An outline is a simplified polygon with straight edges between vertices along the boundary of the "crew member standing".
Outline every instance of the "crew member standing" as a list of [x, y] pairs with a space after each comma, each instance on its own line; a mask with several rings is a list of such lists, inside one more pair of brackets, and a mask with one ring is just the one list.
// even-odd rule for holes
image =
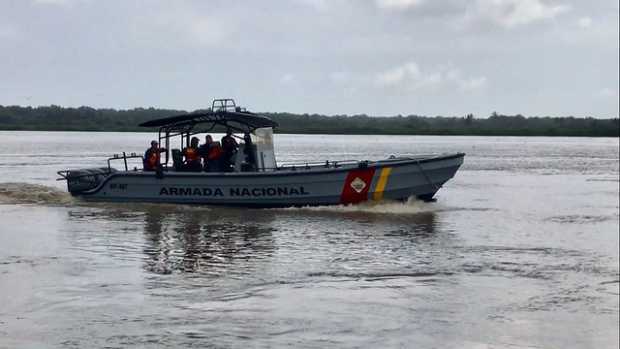
[[151, 147], [146, 150], [143, 160], [143, 167], [144, 171], [155, 171], [161, 166], [160, 159], [160, 153], [167, 151], [163, 148], [159, 148], [157, 141], [153, 140], [151, 143]]
[[256, 171], [256, 167], [257, 163], [256, 158], [256, 153], [255, 155], [252, 139], [249, 133], [246, 132], [244, 135], [244, 147], [243, 151], [245, 155], [246, 159], [246, 167], [245, 171]]
[[185, 157], [185, 170], [189, 171], [193, 171], [200, 172], [202, 169], [200, 156], [199, 151], [199, 139], [196, 137], [192, 137], [190, 144], [191, 145], [187, 147], [183, 150], [183, 154]]
[[205, 144], [200, 147], [200, 154], [203, 159], [204, 170], [208, 172], [215, 172], [220, 171], [220, 162], [223, 152], [222, 148], [218, 142], [214, 142], [211, 135], [207, 135], [205, 139]]
[[233, 162], [232, 164], [232, 159], [236, 152], [239, 146], [237, 142], [232, 135], [233, 134], [232, 129], [228, 128], [226, 134], [221, 140], [222, 147], [223, 153], [222, 160], [224, 171], [228, 171], [235, 170], [232, 168]]

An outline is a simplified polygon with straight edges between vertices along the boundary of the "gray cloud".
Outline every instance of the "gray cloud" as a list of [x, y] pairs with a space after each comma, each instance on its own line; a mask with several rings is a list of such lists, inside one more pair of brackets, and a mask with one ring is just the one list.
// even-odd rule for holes
[[211, 1], [177, 1], [7, 0], [0, 2], [0, 104], [50, 104], [116, 107], [152, 106], [191, 109], [204, 107], [212, 97], [230, 96], [254, 110], [332, 113], [405, 114], [463, 114], [472, 112], [483, 117], [496, 110], [504, 113], [618, 116], [618, 1], [534, 0], [357, 0], [311, 0], [243, 2]]

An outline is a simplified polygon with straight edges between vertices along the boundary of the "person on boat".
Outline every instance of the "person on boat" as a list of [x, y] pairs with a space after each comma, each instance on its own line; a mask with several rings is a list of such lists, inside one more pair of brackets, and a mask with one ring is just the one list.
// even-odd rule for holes
[[161, 158], [160, 154], [167, 150], [163, 148], [159, 148], [158, 142], [152, 139], [151, 143], [151, 147], [146, 150], [144, 155], [143, 162], [143, 167], [144, 171], [157, 171], [161, 166], [160, 162]]
[[211, 135], [207, 135], [205, 139], [205, 143], [199, 148], [201, 157], [203, 158], [204, 170], [208, 172], [216, 172], [220, 170], [220, 161], [222, 157], [223, 152], [222, 148], [218, 142], [214, 142]]
[[190, 171], [196, 171], [198, 172], [202, 170], [201, 160], [199, 153], [199, 139], [196, 137], [192, 137], [190, 145], [183, 150], [183, 154], [185, 158], [184, 165], [185, 170]]
[[251, 138], [250, 133], [246, 132], [244, 135], [244, 146], [243, 150], [245, 157], [245, 166], [244, 171], [255, 171], [257, 162], [256, 160], [256, 156]]
[[239, 146], [236, 140], [234, 139], [232, 129], [228, 128], [225, 136], [221, 139], [221, 143], [223, 152], [222, 159], [222, 164], [225, 171], [231, 171], [233, 163], [233, 157], [237, 151]]
[[210, 135], [206, 135], [204, 144], [200, 145], [199, 150], [199, 155], [201, 156], [204, 170], [207, 171], [208, 163], [208, 155], [209, 149], [211, 146], [213, 142], [212, 136]]

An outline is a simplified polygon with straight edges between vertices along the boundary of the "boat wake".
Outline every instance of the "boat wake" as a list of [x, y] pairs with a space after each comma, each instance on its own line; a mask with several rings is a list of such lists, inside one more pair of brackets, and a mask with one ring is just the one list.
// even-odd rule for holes
[[394, 201], [366, 202], [353, 205], [310, 206], [282, 208], [278, 210], [291, 211], [309, 212], [330, 213], [358, 213], [387, 215], [411, 215], [418, 214], [441, 211], [442, 209], [439, 204], [432, 202], [426, 202], [413, 198], [409, 198], [406, 202]]
[[60, 189], [48, 186], [36, 184], [13, 182], [11, 183], [0, 183], [0, 204], [32, 204], [55, 205], [65, 205], [73, 203], [74, 199], [70, 194]]

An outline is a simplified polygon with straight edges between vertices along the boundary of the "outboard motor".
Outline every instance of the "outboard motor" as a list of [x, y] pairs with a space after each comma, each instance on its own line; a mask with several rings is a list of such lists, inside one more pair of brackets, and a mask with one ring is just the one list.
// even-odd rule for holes
[[117, 170], [113, 168], [104, 167], [100, 168], [93, 168], [74, 170], [59, 171], [58, 173], [62, 178], [59, 180], [65, 179], [67, 182], [68, 191], [73, 195], [79, 194], [85, 191], [93, 189], [99, 185], [105, 178]]

